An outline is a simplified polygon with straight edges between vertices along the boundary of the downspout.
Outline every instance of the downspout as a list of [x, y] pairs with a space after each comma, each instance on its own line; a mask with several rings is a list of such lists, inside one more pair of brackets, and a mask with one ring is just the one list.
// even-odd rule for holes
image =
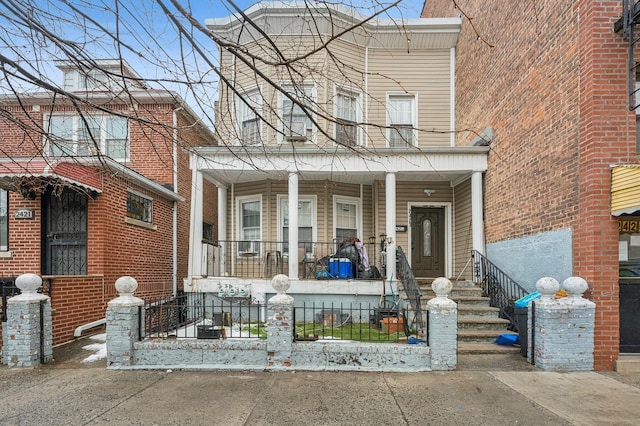
[[[178, 201], [173, 202], [172, 220], [173, 224], [172, 229], [172, 292], [174, 296], [177, 295], [178, 284], [177, 281], [178, 258], [177, 257], [178, 245], [177, 241], [178, 237], [178, 233], [177, 229], [178, 223]], [[177, 113], [182, 107], [173, 110], [173, 162], [172, 160], [173, 168], [173, 184], [174, 192], [178, 194], [178, 128], [177, 130], [178, 122]]]

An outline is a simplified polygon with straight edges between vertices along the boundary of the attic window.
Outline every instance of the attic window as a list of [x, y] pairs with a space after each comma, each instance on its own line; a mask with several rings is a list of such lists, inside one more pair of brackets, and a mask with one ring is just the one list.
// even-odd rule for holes
[[103, 71], [99, 70], [92, 70], [87, 73], [80, 76], [80, 89], [92, 90], [96, 89], [100, 90], [101, 89], [103, 90], [107, 88], [108, 76]]

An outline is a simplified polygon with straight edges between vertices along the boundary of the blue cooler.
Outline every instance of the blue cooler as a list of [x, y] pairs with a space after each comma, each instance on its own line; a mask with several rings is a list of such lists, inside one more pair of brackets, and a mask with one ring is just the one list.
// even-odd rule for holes
[[354, 275], [353, 266], [351, 262], [348, 258], [330, 258], [329, 261], [329, 272], [333, 278], [342, 279], [353, 279]]

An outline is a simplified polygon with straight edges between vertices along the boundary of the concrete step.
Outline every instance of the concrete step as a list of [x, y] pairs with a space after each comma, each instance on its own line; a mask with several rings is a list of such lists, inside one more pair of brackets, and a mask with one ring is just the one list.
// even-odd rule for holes
[[500, 345], [493, 343], [488, 344], [486, 343], [459, 343], [457, 353], [460, 354], [473, 354], [477, 355], [486, 354], [497, 354], [518, 353], [520, 352], [520, 348], [516, 346], [510, 346]]
[[483, 306], [475, 305], [477, 306], [463, 305], [458, 305], [458, 317], [465, 317], [469, 316], [474, 317], [493, 317], [497, 318], [499, 314], [499, 308], [492, 307], [488, 306]]
[[458, 343], [480, 343], [493, 344], [500, 335], [505, 334], [517, 335], [517, 333], [512, 332], [504, 330], [483, 330], [467, 329], [463, 329], [458, 331]]
[[494, 330], [506, 332], [509, 324], [508, 320], [496, 317], [478, 316], [458, 316], [458, 330]]
[[622, 373], [640, 373], [640, 355], [620, 355], [618, 359], [615, 362], [615, 371]]

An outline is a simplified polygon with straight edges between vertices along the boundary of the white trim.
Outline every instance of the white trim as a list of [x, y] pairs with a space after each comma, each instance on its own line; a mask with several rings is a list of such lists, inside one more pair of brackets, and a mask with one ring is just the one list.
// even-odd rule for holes
[[[444, 208], [445, 222], [444, 247], [445, 245], [445, 267], [444, 269], [445, 277], [450, 277], [452, 273], [453, 255], [453, 249], [452, 204], [451, 202], [407, 202], [407, 223], [409, 223], [408, 230], [408, 247], [412, 247], [412, 236], [411, 209], [415, 207], [434, 208]], [[407, 260], [411, 266], [412, 261], [410, 253]]]
[[390, 127], [392, 123], [390, 115], [390, 106], [391, 98], [404, 98], [412, 100], [412, 118], [411, 116], [412, 123], [397, 123], [400, 124], [411, 124], [412, 142], [412, 146], [419, 146], [418, 135], [417, 129], [419, 128], [418, 117], [418, 92], [395, 92], [386, 92], [386, 126], [387, 128], [385, 133], [386, 139], [386, 147], [390, 147], [391, 129]]
[[355, 204], [357, 209], [356, 214], [356, 237], [363, 241], [363, 237], [361, 234], [363, 231], [362, 206], [362, 201], [360, 198], [340, 195], [334, 195], [333, 198], [332, 211], [333, 209], [333, 234], [335, 237], [337, 228], [336, 224], [337, 220], [336, 214], [337, 212], [336, 205], [338, 202], [348, 204]]
[[[362, 90], [356, 87], [347, 86], [334, 84], [333, 91], [333, 114], [336, 119], [343, 118], [338, 116], [338, 104], [337, 100], [339, 94], [351, 95], [352, 97], [356, 98], [355, 103], [355, 114], [354, 121], [356, 130], [355, 145], [358, 146], [362, 146], [362, 132], [360, 124], [363, 119], [363, 95]], [[333, 136], [337, 141], [337, 136], [338, 122], [333, 122]]]
[[[241, 210], [242, 204], [252, 202], [259, 202], [260, 206], [260, 215], [259, 238], [256, 240], [250, 240], [253, 241], [262, 241], [263, 223], [264, 216], [263, 211], [263, 207], [262, 194], [253, 195], [241, 196], [236, 197], [236, 241], [246, 241], [242, 234], [243, 229], [242, 224], [242, 217]], [[236, 255], [240, 254], [239, 247], [236, 247]]]

